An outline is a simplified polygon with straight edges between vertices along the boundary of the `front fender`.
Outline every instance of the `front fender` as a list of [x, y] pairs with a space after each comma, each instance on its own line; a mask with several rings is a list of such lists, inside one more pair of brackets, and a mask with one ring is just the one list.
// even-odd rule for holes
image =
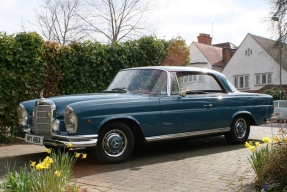
[[105, 118], [100, 122], [98, 126], [98, 130], [100, 130], [101, 127], [107, 123], [111, 121], [113, 121], [123, 119], [131, 120], [135, 122], [139, 127], [141, 127], [139, 122], [135, 118], [131, 116], [121, 115], [120, 114], [118, 115], [109, 116]]

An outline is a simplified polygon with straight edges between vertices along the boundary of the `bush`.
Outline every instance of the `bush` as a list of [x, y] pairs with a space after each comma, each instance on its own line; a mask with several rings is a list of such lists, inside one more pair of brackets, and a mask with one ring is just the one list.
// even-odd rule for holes
[[0, 142], [8, 142], [14, 139], [17, 131], [16, 129], [17, 121], [16, 109], [20, 101], [26, 100], [37, 97], [39, 88], [43, 87], [44, 67], [41, 60], [44, 49], [43, 50], [44, 40], [36, 33], [20, 33], [14, 36], [0, 33], [0, 70], [1, 68], [0, 83]]
[[[267, 94], [272, 96], [274, 100], [279, 100], [280, 98], [280, 89], [275, 87], [273, 87], [273, 88], [265, 90], [265, 91], [262, 93]], [[286, 93], [284, 89], [281, 89], [281, 99], [287, 99], [286, 97]]]
[[281, 142], [274, 146], [272, 151], [269, 155], [265, 157], [264, 164], [260, 170], [257, 175], [258, 177], [257, 185], [260, 186], [265, 186], [263, 185], [272, 186], [273, 190], [280, 191], [287, 191], [287, 142]]
[[[252, 154], [249, 160], [256, 175], [255, 182], [255, 186], [257, 191], [275, 192], [287, 191], [287, 147], [287, 131], [280, 126], [278, 134], [271, 141], [268, 137], [264, 137], [263, 141], [266, 145], [261, 146], [259, 142], [255, 142], [255, 146], [252, 141], [245, 143], [245, 146], [251, 150]], [[276, 121], [275, 114], [270, 120]], [[271, 124], [272, 129], [272, 121]]]

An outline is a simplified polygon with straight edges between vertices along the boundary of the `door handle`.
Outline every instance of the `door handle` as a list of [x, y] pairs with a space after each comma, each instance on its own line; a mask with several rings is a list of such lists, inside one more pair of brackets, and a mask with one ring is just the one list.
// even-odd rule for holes
[[209, 105], [204, 105], [204, 108], [212, 108], [214, 106], [211, 104], [207, 104]]

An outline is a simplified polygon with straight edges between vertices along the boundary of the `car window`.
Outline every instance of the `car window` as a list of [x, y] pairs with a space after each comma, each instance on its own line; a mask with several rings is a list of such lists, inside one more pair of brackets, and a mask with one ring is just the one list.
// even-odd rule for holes
[[179, 87], [176, 74], [177, 73], [173, 72], [171, 74], [171, 94], [178, 94], [179, 90]]
[[167, 93], [167, 71], [148, 69], [132, 69], [130, 70], [124, 70], [119, 72], [113, 81], [108, 88], [107, 91], [111, 91], [117, 89], [124, 89], [130, 92], [135, 93], [149, 94], [162, 95], [166, 95]]
[[221, 87], [220, 85], [215, 78], [215, 77], [209, 74], [203, 73], [182, 72], [181, 72], [177, 72], [176, 74], [178, 85], [180, 91], [186, 91], [187, 94], [197, 94], [216, 93], [222, 93], [224, 92]]

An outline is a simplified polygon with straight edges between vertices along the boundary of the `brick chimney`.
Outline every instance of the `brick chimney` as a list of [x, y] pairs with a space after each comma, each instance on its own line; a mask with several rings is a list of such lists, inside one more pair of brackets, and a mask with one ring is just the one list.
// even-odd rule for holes
[[224, 63], [228, 63], [235, 52], [236, 50], [228, 48], [230, 47], [225, 47], [223, 48], [222, 49], [222, 60]]
[[207, 44], [207, 45], [211, 45], [212, 39], [209, 34], [201, 33], [200, 33], [198, 37], [197, 35], [198, 41], [198, 43]]

